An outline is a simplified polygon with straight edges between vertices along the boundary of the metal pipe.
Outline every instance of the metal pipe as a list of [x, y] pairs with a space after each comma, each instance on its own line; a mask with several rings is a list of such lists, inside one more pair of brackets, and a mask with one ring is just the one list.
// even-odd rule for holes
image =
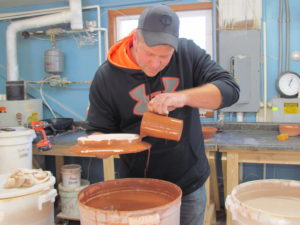
[[286, 62], [285, 63], [286, 71], [289, 71], [289, 59], [290, 43], [290, 15], [289, 0], [285, 0], [286, 17], [286, 45], [285, 58]]
[[264, 122], [268, 121], [267, 120], [267, 85], [268, 81], [267, 76], [268, 75], [267, 72], [267, 35], [266, 28], [267, 30], [266, 23], [264, 20], [263, 25], [263, 53], [264, 51], [263, 57], [264, 55], [263, 60], [264, 64], [263, 69], [264, 72], [262, 73], [264, 74], [263, 77], [264, 78], [263, 85], [264, 86], [263, 90], [264, 94], [263, 93], [263, 98], [264, 106], [263, 104], [264, 110]]
[[43, 26], [54, 25], [64, 23], [69, 23], [71, 20], [71, 11], [64, 11], [59, 13], [43, 16], [28, 19], [17, 21], [12, 23], [8, 26], [6, 34], [7, 46], [7, 81], [14, 81], [19, 79], [19, 75], [17, 57], [17, 33], [23, 30], [41, 27]]
[[282, 35], [282, 23], [283, 15], [282, 17], [283, 11], [283, 4], [282, 0], [280, 0], [279, 5], [279, 9], [278, 26], [279, 42], [279, 47], [278, 64], [278, 72], [277, 76], [281, 76], [280, 75], [282, 72], [282, 53], [283, 43], [282, 38], [283, 40]]

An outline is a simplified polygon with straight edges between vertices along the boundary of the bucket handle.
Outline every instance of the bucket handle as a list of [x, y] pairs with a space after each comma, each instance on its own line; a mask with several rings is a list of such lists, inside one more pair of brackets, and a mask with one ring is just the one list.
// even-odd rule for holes
[[151, 214], [140, 216], [131, 216], [128, 218], [129, 222], [129, 225], [159, 225], [160, 223], [160, 218], [159, 214], [155, 213], [156, 214]]
[[43, 207], [42, 206], [44, 203], [49, 202], [47, 201], [54, 202], [55, 200], [56, 195], [57, 197], [57, 191], [56, 189], [52, 189], [45, 194], [39, 196], [38, 201], [38, 210], [42, 210]]

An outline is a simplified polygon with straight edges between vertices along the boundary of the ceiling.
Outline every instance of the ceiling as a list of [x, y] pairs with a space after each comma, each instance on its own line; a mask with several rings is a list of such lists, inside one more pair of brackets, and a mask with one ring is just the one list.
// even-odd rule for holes
[[64, 2], [68, 0], [0, 0], [0, 8], [9, 8], [22, 6], [29, 5], [41, 4], [57, 2]]

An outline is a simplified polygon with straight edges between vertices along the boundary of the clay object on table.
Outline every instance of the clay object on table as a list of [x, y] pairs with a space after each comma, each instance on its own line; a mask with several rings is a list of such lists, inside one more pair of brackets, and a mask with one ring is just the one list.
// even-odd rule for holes
[[77, 144], [71, 147], [69, 150], [77, 155], [85, 156], [95, 156], [101, 158], [105, 158], [111, 156], [111, 155], [135, 153], [150, 149], [151, 148], [151, 144], [141, 141], [139, 135], [133, 134], [121, 134], [115, 133], [113, 134], [102, 134], [92, 135], [81, 137], [77, 139]]
[[140, 134], [141, 138], [148, 136], [165, 139], [179, 141], [181, 137], [182, 133], [183, 125], [183, 121], [179, 119], [174, 118], [153, 113], [149, 112], [145, 112], [143, 115], [142, 122], [141, 120]]
[[202, 133], [205, 140], [207, 139], [211, 139], [215, 134], [217, 130], [217, 128], [215, 127], [207, 126], [203, 126], [202, 129]]
[[86, 136], [80, 137], [77, 140], [78, 145], [86, 146], [91, 147], [100, 147], [119, 146], [138, 143], [141, 141], [139, 135], [135, 134], [125, 133], [112, 133], [110, 134], [94, 134]]
[[280, 124], [279, 126], [279, 130], [280, 134], [288, 134], [290, 136], [296, 136], [300, 135], [300, 124]]

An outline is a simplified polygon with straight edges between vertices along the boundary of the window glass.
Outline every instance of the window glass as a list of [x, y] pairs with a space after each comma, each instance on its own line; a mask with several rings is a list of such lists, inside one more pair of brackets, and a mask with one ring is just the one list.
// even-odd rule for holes
[[[180, 19], [180, 27], [179, 36], [184, 38], [191, 39], [198, 45], [205, 50], [212, 56], [212, 25], [212, 14], [211, 10], [197, 10], [193, 11], [180, 11], [176, 12]], [[137, 27], [138, 19], [139, 15], [133, 15], [131, 16], [117, 16], [116, 20], [117, 24], [117, 41], [128, 35], [131, 31]]]

